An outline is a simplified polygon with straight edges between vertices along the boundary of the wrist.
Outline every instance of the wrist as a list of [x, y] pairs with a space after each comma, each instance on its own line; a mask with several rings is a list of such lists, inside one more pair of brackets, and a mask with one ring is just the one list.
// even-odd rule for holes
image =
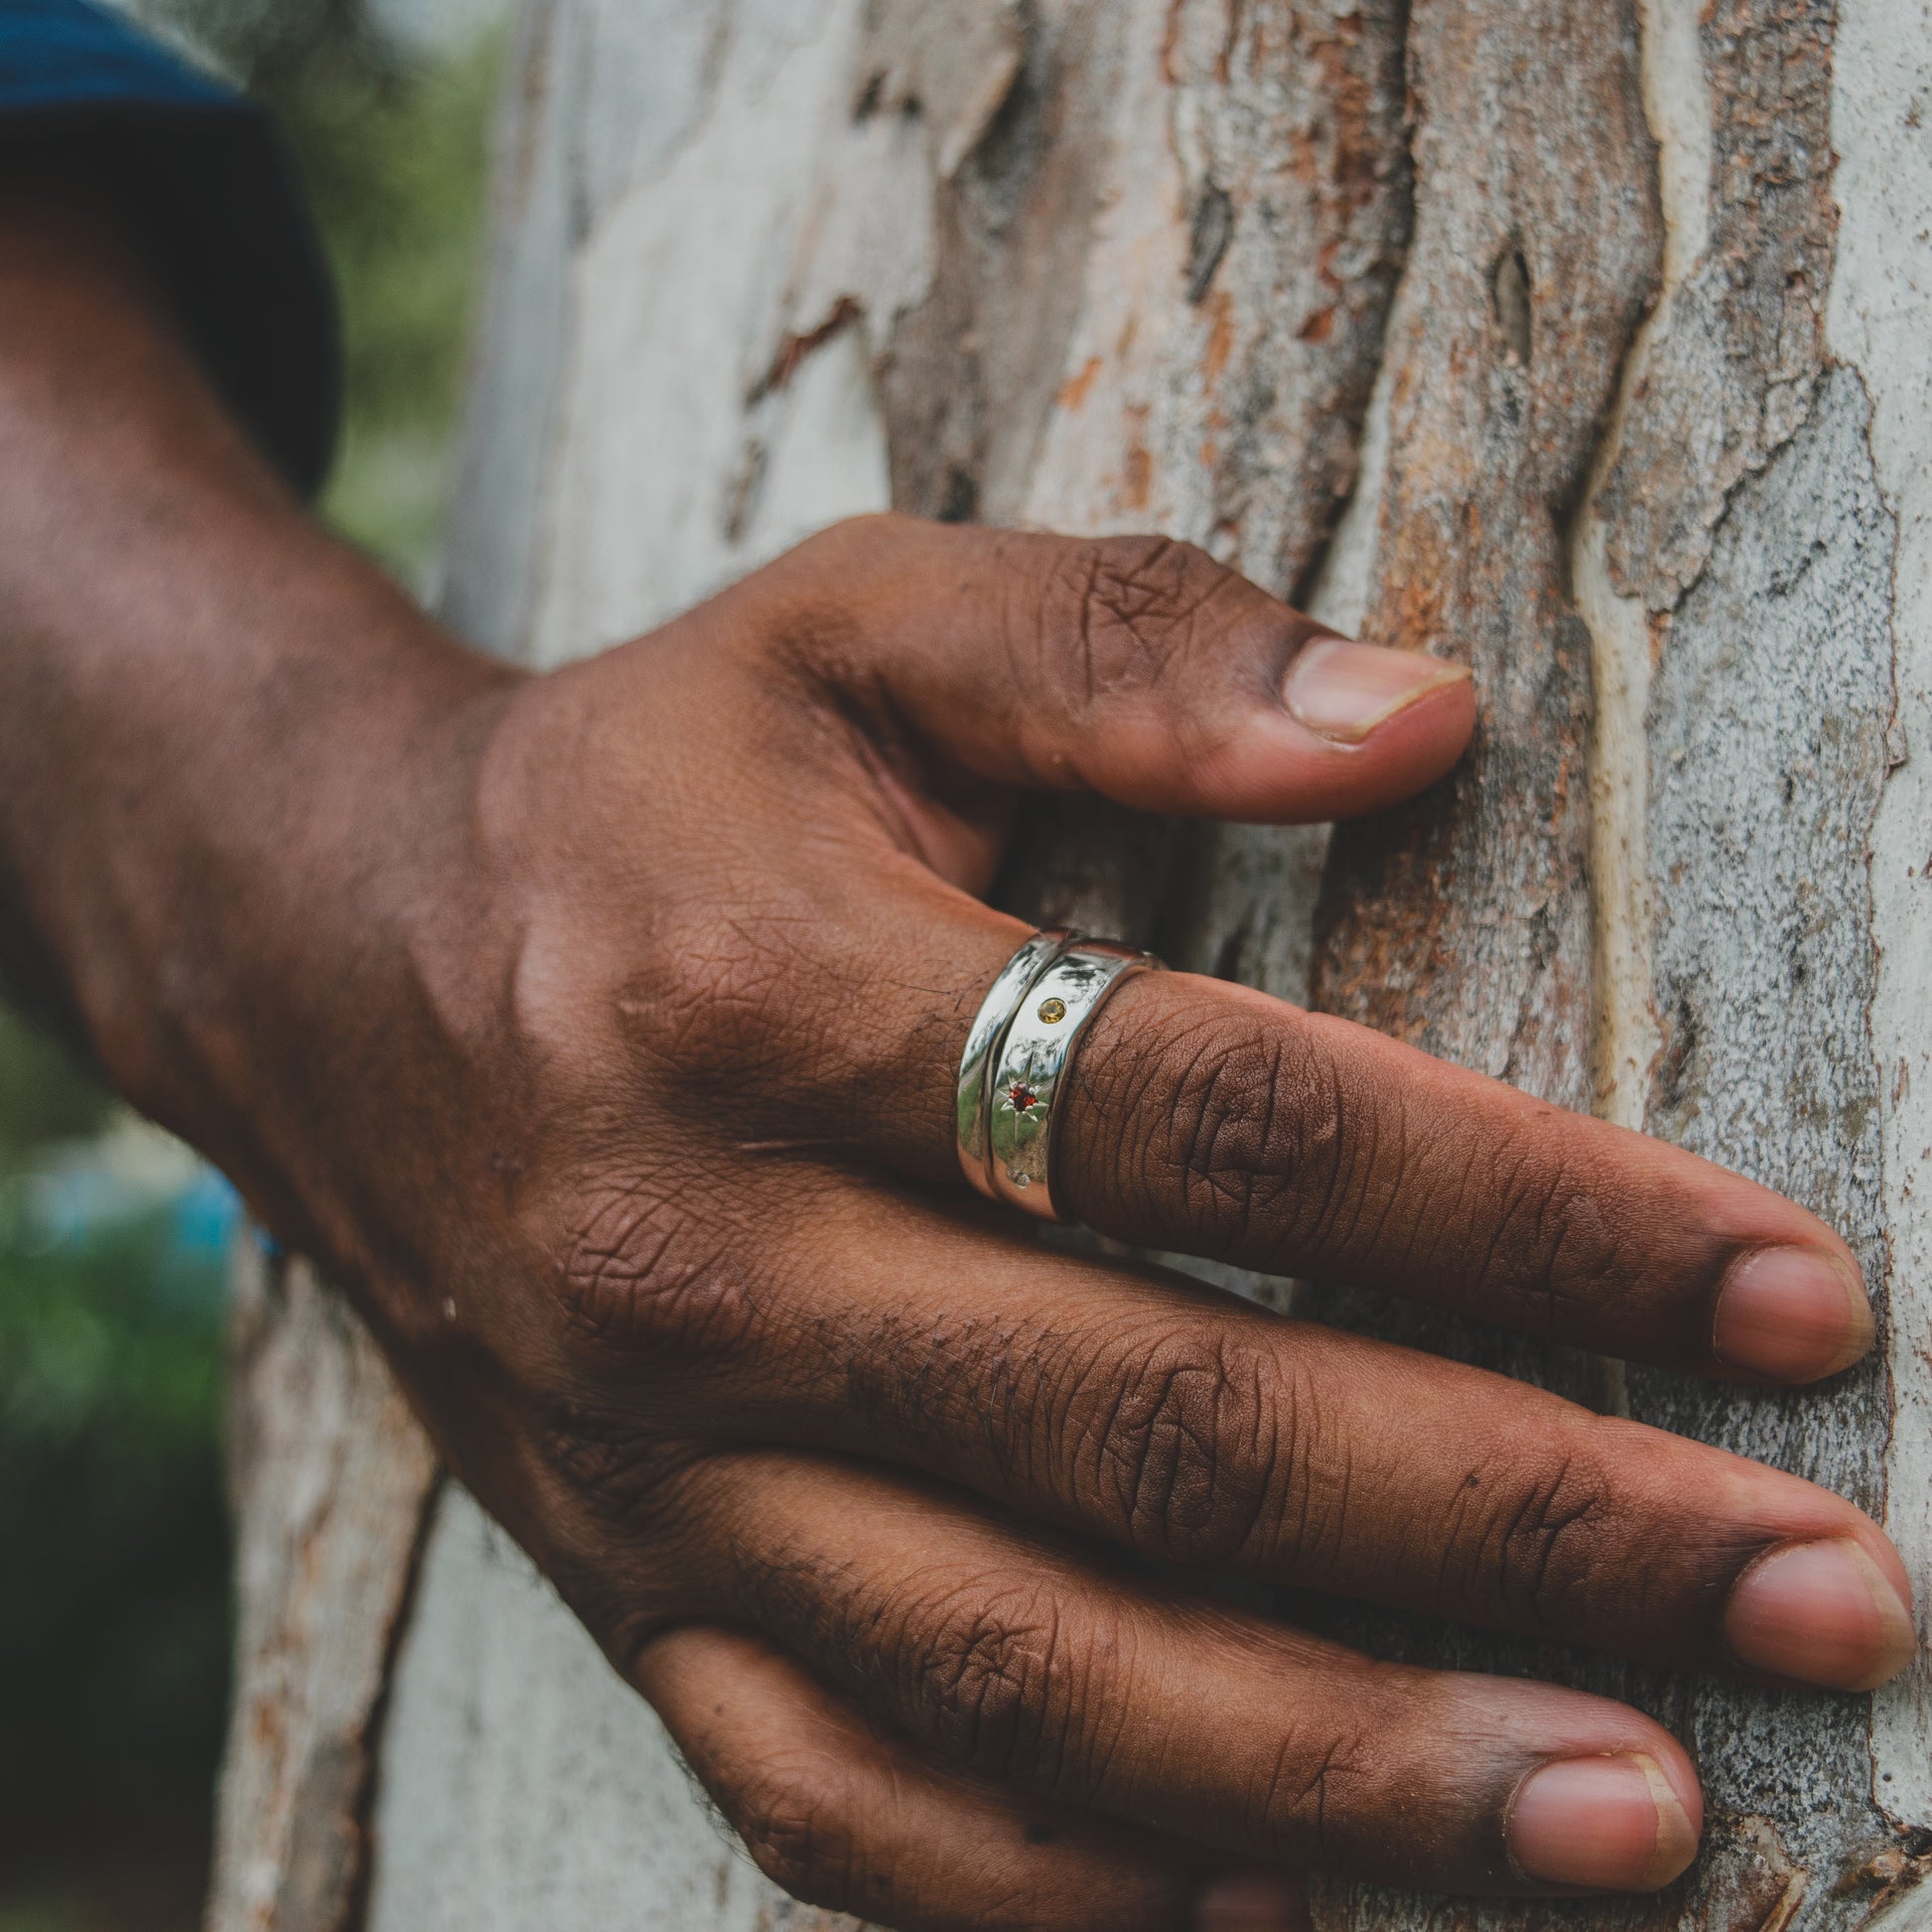
[[[464, 1032], [495, 913], [477, 849], [474, 804], [478, 763], [519, 673], [452, 651], [447, 662], [398, 662], [390, 674], [272, 722], [237, 695], [210, 782], [121, 847], [135, 862], [110, 865], [70, 900], [87, 915], [69, 940], [69, 985], [109, 1078], [141, 1108], [209, 1154], [282, 1238], [359, 1275], [365, 1234], [382, 1223], [364, 1184], [380, 1176], [402, 1117], [451, 1076], [432, 1060]], [[391, 639], [395, 658], [446, 639]]]
[[303, 1172], [303, 1107], [331, 1110], [330, 1080], [411, 997], [407, 975], [428, 951], [417, 929], [464, 878], [473, 762], [514, 672], [468, 651], [431, 622], [373, 567], [311, 523], [228, 421], [111, 234], [72, 211], [0, 196], [0, 759], [10, 778], [0, 797], [0, 911], [116, 1085], [221, 1162], [259, 1202], [288, 1210], [326, 1191]]

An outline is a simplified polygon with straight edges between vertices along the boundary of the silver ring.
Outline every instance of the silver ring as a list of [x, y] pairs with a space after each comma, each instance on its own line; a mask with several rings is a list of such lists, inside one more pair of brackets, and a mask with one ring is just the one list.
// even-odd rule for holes
[[991, 1088], [991, 1065], [1007, 1026], [1035, 981], [1071, 941], [1071, 933], [1055, 927], [1035, 933], [1020, 947], [992, 984], [979, 1009], [968, 1035], [957, 1078], [955, 1109], [956, 1146], [966, 1178], [988, 1196], [997, 1198], [990, 1178], [987, 1128], [987, 1103]]
[[1097, 1013], [1120, 984], [1138, 972], [1165, 969], [1156, 956], [1111, 942], [1080, 939], [1063, 945], [1031, 983], [1005, 1028], [989, 1066], [987, 1176], [995, 1197], [1043, 1219], [1064, 1219], [1052, 1186], [1053, 1150], [1061, 1094], [1067, 1086], [1078, 1042]]

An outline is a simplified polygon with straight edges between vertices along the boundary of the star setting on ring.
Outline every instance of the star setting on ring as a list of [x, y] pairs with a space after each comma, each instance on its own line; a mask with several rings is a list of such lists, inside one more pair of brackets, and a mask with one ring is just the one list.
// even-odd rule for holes
[[1008, 1089], [1008, 1096], [1016, 1112], [1023, 1113], [1028, 1112], [1037, 1104], [1038, 1098], [1037, 1094], [1023, 1082], [1016, 1082]]

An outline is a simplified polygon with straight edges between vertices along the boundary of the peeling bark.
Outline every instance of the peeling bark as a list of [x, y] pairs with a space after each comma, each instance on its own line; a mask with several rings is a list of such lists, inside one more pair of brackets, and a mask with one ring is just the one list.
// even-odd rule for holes
[[1837, 215], [1831, 193], [1832, 0], [1718, 0], [1704, 11], [1702, 39], [1712, 111], [1708, 237], [1699, 263], [1674, 296], [1640, 379], [1618, 460], [1603, 492], [1612, 572], [1619, 591], [1641, 596], [1651, 611], [1672, 610], [1703, 572], [1730, 493], [1744, 477], [1760, 471], [1805, 419], [1824, 360], [1824, 308]]
[[1377, 586], [1364, 630], [1377, 641], [1453, 653], [1474, 665], [1481, 709], [1474, 755], [1415, 807], [1337, 833], [1333, 897], [1324, 923], [1315, 991], [1323, 1006], [1571, 1105], [1588, 1105], [1583, 1073], [1589, 1010], [1586, 751], [1589, 704], [1587, 639], [1566, 597], [1560, 526], [1582, 485], [1624, 350], [1659, 273], [1652, 153], [1637, 92], [1635, 21], [1625, 8], [1553, 5], [1527, 11], [1506, 2], [1419, 8], [1409, 44], [1416, 116], [1416, 233], [1388, 351], [1395, 370], [1390, 469], [1380, 505]]

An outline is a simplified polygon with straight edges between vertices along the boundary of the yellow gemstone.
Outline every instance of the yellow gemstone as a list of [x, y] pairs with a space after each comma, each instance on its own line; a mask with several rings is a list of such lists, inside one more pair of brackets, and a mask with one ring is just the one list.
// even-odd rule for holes
[[1038, 1008], [1038, 1019], [1043, 1023], [1050, 1025], [1057, 1024], [1065, 1018], [1066, 1010], [1064, 1002], [1057, 998], [1049, 998]]

